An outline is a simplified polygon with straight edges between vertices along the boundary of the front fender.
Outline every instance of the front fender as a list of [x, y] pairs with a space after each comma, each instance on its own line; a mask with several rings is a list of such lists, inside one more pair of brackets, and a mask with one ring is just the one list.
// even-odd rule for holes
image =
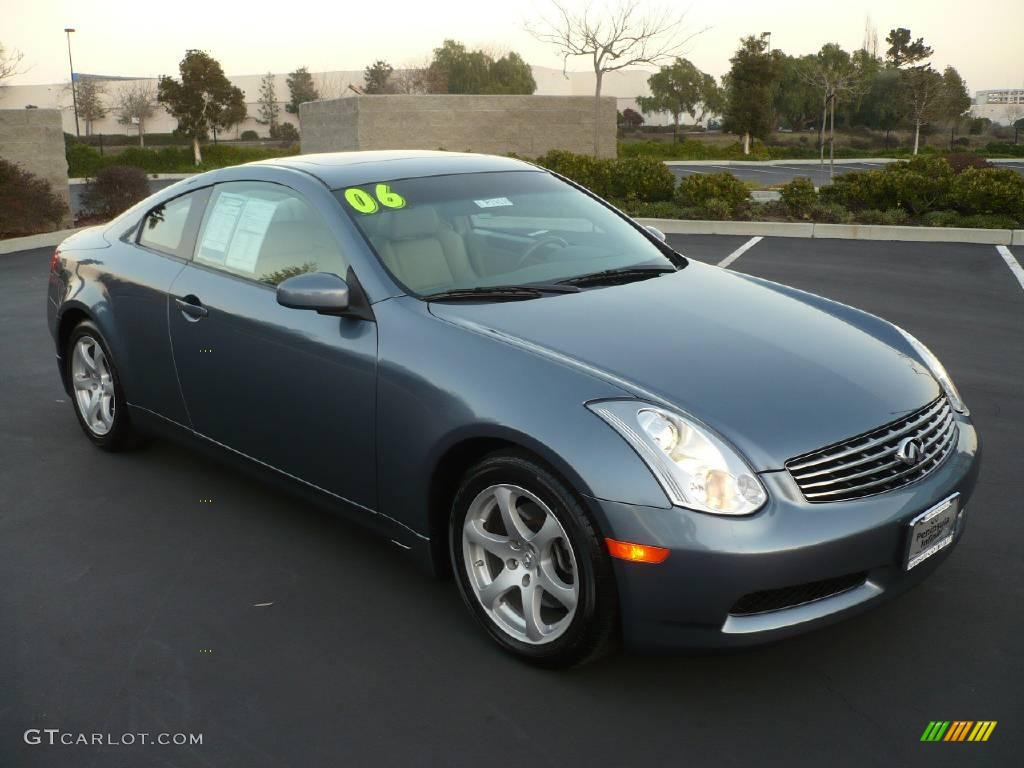
[[379, 329], [378, 404], [379, 495], [381, 511], [424, 535], [429, 535], [429, 496], [433, 474], [445, 455], [458, 445], [471, 440], [499, 440], [529, 450], [551, 465], [583, 496], [667, 509], [671, 504], [646, 465], [616, 432], [584, 406], [589, 400], [626, 395], [616, 386], [573, 368], [434, 317], [422, 302], [408, 296], [377, 303], [374, 307]]

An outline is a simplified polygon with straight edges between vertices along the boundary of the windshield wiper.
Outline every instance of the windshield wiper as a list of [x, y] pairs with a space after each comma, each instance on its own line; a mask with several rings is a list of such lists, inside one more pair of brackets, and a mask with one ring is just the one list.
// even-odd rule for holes
[[573, 293], [578, 292], [579, 288], [573, 285], [537, 283], [533, 284], [498, 286], [481, 286], [451, 289], [421, 296], [425, 301], [490, 299], [507, 301], [516, 300], [525, 300], [537, 298], [549, 293]]
[[636, 266], [605, 270], [559, 281], [563, 284], [577, 286], [589, 286], [605, 284], [612, 284], [648, 278], [663, 274], [677, 271], [677, 267], [656, 265], [640, 265]]

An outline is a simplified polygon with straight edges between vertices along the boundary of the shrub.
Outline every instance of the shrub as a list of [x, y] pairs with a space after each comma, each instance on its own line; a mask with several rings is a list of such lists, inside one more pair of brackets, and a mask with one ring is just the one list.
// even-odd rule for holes
[[791, 215], [801, 218], [805, 218], [809, 210], [818, 202], [818, 194], [811, 179], [806, 177], [797, 177], [781, 187], [780, 191], [782, 200]]
[[993, 214], [977, 214], [969, 216], [961, 217], [959, 226], [974, 228], [1016, 229], [1022, 224], [1021, 220], [1015, 218], [1007, 215]]
[[883, 212], [881, 223], [885, 225], [905, 225], [909, 222], [910, 218], [909, 214], [905, 210], [898, 208], [893, 208]]
[[98, 152], [87, 145], [76, 141], [66, 142], [66, 158], [68, 165], [68, 176], [73, 178], [94, 176], [102, 165], [104, 158]]
[[954, 176], [953, 168], [944, 158], [918, 156], [906, 162], [893, 163], [880, 170], [850, 172], [836, 177], [831, 184], [822, 188], [819, 193], [822, 202], [839, 204], [851, 210], [900, 208], [911, 214], [920, 215], [930, 210], [947, 207], [951, 181]]
[[300, 137], [299, 132], [293, 124], [289, 123], [280, 123], [282, 124], [273, 125], [270, 130], [270, 138], [276, 140], [292, 142], [299, 141]]
[[675, 176], [664, 163], [653, 157], [632, 157], [612, 160], [610, 192], [612, 196], [651, 202], [667, 201], [672, 199], [675, 186]]
[[987, 156], [1024, 157], [1024, 144], [994, 143], [990, 143], [985, 146], [984, 151]]
[[8, 161], [0, 159], [0, 237], [27, 235], [48, 231], [56, 228], [68, 212], [67, 204], [54, 193], [45, 180]]
[[884, 214], [882, 211], [875, 209], [866, 209], [855, 214], [854, 218], [858, 223], [875, 225], [884, 223]]
[[749, 191], [746, 185], [728, 171], [715, 174], [695, 174], [683, 179], [676, 192], [676, 200], [683, 207], [707, 208], [707, 204], [713, 199], [725, 204], [731, 214], [746, 206], [749, 200]]
[[703, 218], [714, 220], [725, 220], [731, 218], [734, 212], [734, 209], [730, 201], [722, 198], [713, 197], [708, 199], [701, 205], [699, 209]]
[[957, 147], [965, 148], [970, 146], [970, 139], [967, 137], [958, 137], [952, 141], [952, 146]]
[[126, 166], [110, 166], [99, 171], [94, 179], [90, 180], [83, 194], [82, 202], [85, 209], [93, 214], [109, 217], [115, 216], [149, 195], [149, 183], [145, 172], [138, 168]]
[[962, 217], [957, 211], [949, 210], [937, 210], [925, 214], [921, 219], [921, 223], [926, 226], [935, 227], [957, 227], [962, 226]]
[[255, 141], [259, 139], [258, 133], [254, 130], [249, 129], [241, 132], [240, 139], [244, 141]]
[[1006, 215], [1019, 221], [1024, 219], [1024, 177], [1012, 170], [1003, 168], [968, 168], [954, 178], [951, 188], [951, 198], [957, 210], [967, 214]]
[[683, 218], [681, 208], [672, 201], [648, 202], [635, 199], [614, 199], [609, 202], [632, 217], [657, 218]]
[[611, 161], [592, 157], [588, 155], [576, 154], [561, 150], [552, 150], [536, 160], [537, 164], [564, 176], [585, 187], [599, 196], [606, 197], [611, 196], [611, 188], [612, 166]]
[[986, 168], [993, 167], [992, 164], [977, 154], [969, 153], [955, 153], [946, 156], [946, 160], [949, 164], [955, 173], [959, 174], [968, 168]]
[[837, 224], [844, 223], [848, 223], [853, 220], [853, 216], [849, 210], [843, 206], [837, 203], [818, 203], [809, 208], [809, 214], [811, 219], [816, 222]]

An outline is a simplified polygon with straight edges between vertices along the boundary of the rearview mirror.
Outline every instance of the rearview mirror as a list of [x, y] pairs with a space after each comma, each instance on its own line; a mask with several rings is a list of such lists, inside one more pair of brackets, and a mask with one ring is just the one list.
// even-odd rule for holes
[[666, 235], [662, 231], [657, 228], [653, 226], [645, 226], [645, 229], [659, 240], [662, 242], [666, 242]]
[[337, 275], [321, 272], [315, 272], [296, 275], [283, 281], [278, 285], [276, 293], [277, 302], [283, 306], [296, 309], [313, 310], [322, 314], [340, 314], [349, 308], [349, 289], [347, 283]]

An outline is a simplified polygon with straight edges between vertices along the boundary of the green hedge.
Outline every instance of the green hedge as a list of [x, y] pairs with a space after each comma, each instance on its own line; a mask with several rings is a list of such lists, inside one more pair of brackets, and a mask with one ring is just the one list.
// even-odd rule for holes
[[898, 162], [877, 170], [852, 172], [836, 177], [831, 184], [820, 189], [821, 202], [828, 204], [839, 204], [852, 211], [901, 209], [911, 217], [919, 218], [936, 211], [951, 211], [963, 216], [995, 216], [1024, 223], [1024, 177], [1013, 170], [993, 167], [965, 167], [959, 173], [942, 157], [917, 157], [908, 162]]
[[780, 193], [782, 202], [786, 207], [789, 213], [799, 218], [804, 218], [808, 216], [814, 206], [818, 204], [818, 194], [811, 179], [806, 177], [797, 177], [782, 186]]
[[[693, 139], [687, 139], [676, 143], [651, 140], [618, 143], [618, 156], [623, 157], [654, 157], [664, 160], [768, 160], [819, 159], [820, 153], [816, 143], [800, 144], [775, 144], [767, 145], [759, 141], [753, 141], [749, 155], [743, 155], [742, 143], [719, 144]], [[913, 158], [908, 147], [875, 148], [850, 146], [836, 147], [835, 154], [836, 159], [862, 159], [896, 157]], [[991, 143], [971, 153], [961, 146], [956, 149], [956, 154], [974, 154], [980, 157], [1024, 157], [1024, 144]], [[922, 156], [945, 156], [949, 151], [926, 145], [919, 150]]]
[[726, 172], [712, 174], [695, 174], [682, 179], [676, 193], [676, 200], [683, 208], [697, 208], [707, 210], [712, 218], [724, 218], [725, 215], [738, 213], [749, 201], [750, 194], [747, 186], [733, 174]]
[[658, 159], [646, 157], [608, 159], [576, 154], [560, 150], [553, 150], [536, 159], [536, 163], [569, 178], [602, 197], [654, 202], [671, 200], [675, 189], [675, 178], [671, 171]]
[[140, 168], [148, 173], [187, 173], [207, 170], [260, 160], [298, 154], [298, 145], [285, 148], [241, 147], [224, 144], [210, 144], [202, 147], [203, 163], [199, 166], [194, 165], [191, 147], [162, 147], [158, 149], [130, 147], [118, 153], [102, 155], [96, 150], [84, 144], [76, 142], [67, 145], [66, 151], [69, 177], [93, 177], [102, 168], [114, 166], [128, 166]]

